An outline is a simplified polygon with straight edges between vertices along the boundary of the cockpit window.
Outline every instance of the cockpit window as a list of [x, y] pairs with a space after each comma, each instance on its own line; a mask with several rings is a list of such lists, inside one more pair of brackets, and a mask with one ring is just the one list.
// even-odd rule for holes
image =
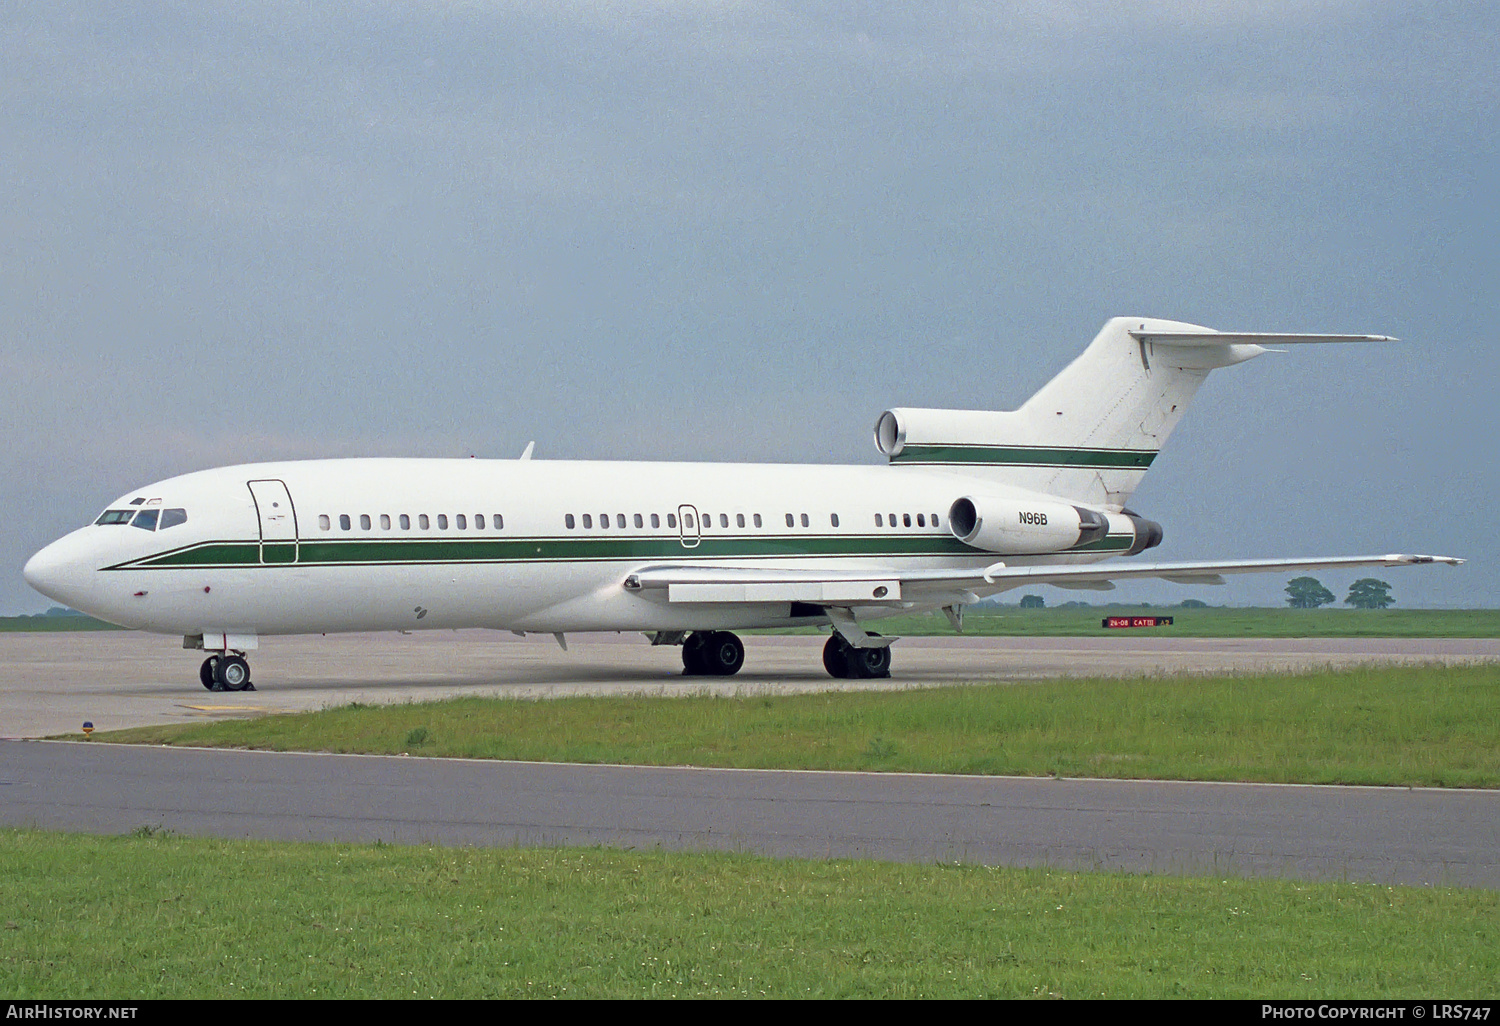
[[185, 508], [169, 508], [161, 511], [161, 515], [157, 530], [163, 530], [187, 522], [187, 514]]
[[132, 523], [132, 526], [148, 531], [152, 531], [156, 530], [159, 513], [158, 509], [144, 509], [137, 513]]
[[127, 510], [107, 510], [95, 521], [96, 525], [128, 524], [135, 514], [135, 510], [125, 509]]

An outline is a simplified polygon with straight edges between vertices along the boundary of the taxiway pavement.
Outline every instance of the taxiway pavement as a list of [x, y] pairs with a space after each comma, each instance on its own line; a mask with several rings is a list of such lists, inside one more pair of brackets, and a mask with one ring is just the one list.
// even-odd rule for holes
[[605, 766], [183, 749], [72, 742], [0, 741], [0, 823], [119, 834], [144, 826], [218, 837], [491, 846], [603, 845], [674, 850], [730, 850], [782, 856], [1046, 866], [1142, 872], [1241, 875], [1500, 888], [1500, 791], [1236, 784]]
[[640, 635], [572, 635], [564, 652], [549, 635], [518, 638], [503, 632], [461, 631], [267, 638], [251, 656], [253, 692], [212, 693], [198, 685], [197, 672], [204, 653], [181, 650], [175, 639], [129, 632], [0, 633], [0, 737], [34, 737], [76, 734], [87, 720], [99, 730], [323, 708], [353, 702], [410, 702], [468, 694], [542, 698], [587, 694], [749, 694], [861, 689], [895, 689], [972, 682], [1017, 682], [1063, 676], [1195, 675], [1234, 672], [1281, 672], [1358, 665], [1500, 662], [1500, 639], [1204, 639], [1133, 635], [1116, 638], [936, 637], [902, 639], [894, 650], [893, 678], [881, 681], [838, 681], [821, 668], [821, 636], [746, 636], [746, 668], [732, 678], [683, 677], [678, 648], [652, 646]]

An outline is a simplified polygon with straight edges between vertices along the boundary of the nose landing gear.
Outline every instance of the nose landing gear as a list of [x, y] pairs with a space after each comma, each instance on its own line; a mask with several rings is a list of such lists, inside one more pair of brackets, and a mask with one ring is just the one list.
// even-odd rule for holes
[[212, 655], [205, 660], [200, 667], [200, 682], [209, 691], [252, 691], [256, 690], [250, 679], [250, 669], [247, 661], [242, 655], [231, 653], [221, 655]]

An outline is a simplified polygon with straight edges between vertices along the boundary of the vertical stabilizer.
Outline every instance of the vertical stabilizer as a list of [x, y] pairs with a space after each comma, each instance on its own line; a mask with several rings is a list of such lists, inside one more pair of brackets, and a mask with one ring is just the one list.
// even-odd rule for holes
[[876, 444], [893, 464], [950, 466], [979, 477], [1116, 510], [1124, 506], [1210, 370], [1243, 362], [1266, 351], [1251, 339], [1274, 338], [1279, 341], [1343, 340], [1347, 337], [1221, 335], [1205, 327], [1158, 319], [1120, 317], [1108, 321], [1087, 349], [1019, 409], [1011, 412], [898, 409], [885, 412], [876, 425]]

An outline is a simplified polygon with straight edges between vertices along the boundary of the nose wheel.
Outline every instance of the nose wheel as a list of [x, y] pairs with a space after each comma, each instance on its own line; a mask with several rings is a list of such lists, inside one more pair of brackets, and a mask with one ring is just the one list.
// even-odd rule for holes
[[229, 691], [233, 692], [256, 690], [250, 680], [250, 669], [247, 661], [243, 656], [232, 654], [209, 656], [200, 667], [200, 682], [209, 691]]

